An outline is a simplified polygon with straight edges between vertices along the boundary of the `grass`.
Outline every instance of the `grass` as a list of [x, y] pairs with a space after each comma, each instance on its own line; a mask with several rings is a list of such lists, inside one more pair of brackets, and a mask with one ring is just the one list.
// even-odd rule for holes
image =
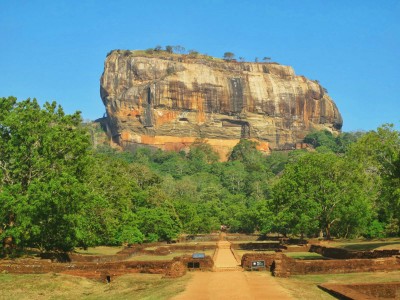
[[211, 246], [209, 245], [214, 246], [216, 247], [216, 243], [215, 241], [209, 242], [197, 242], [194, 241], [190, 242], [180, 242], [176, 244], [161, 244], [144, 248], [146, 250], [155, 250], [161, 247], [178, 246]]
[[149, 50], [118, 50], [120, 54], [121, 53], [127, 56], [131, 56], [152, 57], [185, 57], [203, 59], [207, 59], [214, 60], [222, 62], [224, 62], [224, 60], [223, 59], [207, 55], [208, 54], [197, 53], [196, 55], [192, 55], [188, 53], [184, 54], [176, 53], [169, 53], [164, 50], [158, 51], [152, 50], [154, 51], [150, 51], [151, 47]]
[[284, 254], [289, 257], [296, 259], [309, 260], [320, 260], [325, 258], [321, 255], [317, 253], [307, 252], [285, 252]]
[[274, 254], [277, 252], [273, 251], [256, 251], [246, 250], [234, 249], [235, 252], [239, 257], [241, 259], [243, 255], [247, 253], [252, 254]]
[[337, 283], [341, 284], [362, 283], [368, 283], [389, 282], [400, 281], [400, 270], [395, 272], [385, 272], [363, 273], [333, 274], [307, 275], [295, 275], [288, 278], [276, 278], [277, 282], [283, 287], [290, 291], [294, 298], [299, 299], [336, 299], [318, 288], [317, 285], [323, 283]]
[[327, 246], [332, 247], [336, 247], [354, 251], [368, 251], [376, 249], [400, 249], [400, 239], [394, 238], [395, 239], [379, 240], [347, 240], [330, 242]]
[[191, 251], [193, 250], [189, 251], [174, 251], [166, 255], [145, 255], [147, 254], [140, 255], [136, 255], [129, 258], [128, 260], [133, 261], [152, 261], [167, 260], [171, 260], [175, 257], [178, 256], [187, 255], [191, 255], [195, 252], [204, 253], [207, 255], [212, 256], [214, 252], [214, 250], [196, 251]]
[[96, 247], [90, 247], [86, 250], [82, 249], [76, 249], [75, 252], [80, 254], [89, 255], [114, 255], [120, 251], [124, 249], [124, 247], [119, 247], [103, 246], [100, 246]]
[[4, 274], [0, 274], [0, 300], [11, 299], [32, 300], [39, 299], [43, 300], [52, 299], [110, 299], [116, 300], [125, 299], [141, 299], [145, 300], [160, 299], [168, 299], [184, 290], [185, 286], [191, 275], [189, 274], [183, 277], [176, 279], [163, 279], [161, 275], [141, 274], [131, 274], [117, 277], [109, 284], [99, 282], [80, 277], [61, 274], [32, 274], [26, 275]]

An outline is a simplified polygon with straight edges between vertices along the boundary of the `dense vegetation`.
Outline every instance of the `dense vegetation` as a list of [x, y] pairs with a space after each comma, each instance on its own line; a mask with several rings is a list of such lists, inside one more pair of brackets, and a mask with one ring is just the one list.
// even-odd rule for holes
[[98, 245], [115, 245], [174, 239], [181, 233], [205, 233], [218, 229], [223, 224], [229, 226], [229, 231], [251, 233], [256, 231], [265, 234], [272, 232], [288, 235], [318, 236], [322, 231], [328, 239], [332, 236], [339, 237], [361, 236], [370, 237], [399, 236], [400, 204], [400, 133], [391, 125], [385, 125], [374, 131], [363, 133], [345, 133], [335, 136], [326, 131], [310, 133], [304, 140], [315, 147], [315, 151], [298, 150], [287, 152], [275, 152], [268, 156], [261, 155], [253, 141], [242, 140], [233, 150], [227, 162], [220, 162], [218, 156], [209, 145], [200, 140], [191, 147], [187, 154], [139, 148], [134, 152], [119, 152], [105, 145], [93, 147], [87, 127], [83, 125], [79, 112], [68, 116], [54, 102], [40, 107], [36, 100], [17, 101], [14, 97], [0, 98], [0, 227], [1, 251], [5, 254], [29, 247], [34, 247], [46, 251], [68, 251], [78, 247]]

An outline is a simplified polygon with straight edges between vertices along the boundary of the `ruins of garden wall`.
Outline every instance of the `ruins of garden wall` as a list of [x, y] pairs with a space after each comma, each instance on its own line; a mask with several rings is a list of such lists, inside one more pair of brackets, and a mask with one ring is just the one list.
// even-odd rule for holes
[[386, 299], [400, 299], [400, 282], [390, 282], [388, 283], [368, 283], [346, 284], [322, 284], [318, 286], [323, 290], [341, 299], [367, 300]]
[[400, 257], [393, 257], [374, 259], [356, 259], [308, 260], [298, 260], [290, 258], [282, 254], [278, 253], [275, 258], [272, 267], [273, 274], [278, 277], [287, 277], [291, 275], [322, 274], [346, 273], [361, 272], [391, 271], [400, 270]]
[[107, 262], [67, 262], [63, 263], [57, 262], [53, 262], [49, 259], [41, 259], [37, 258], [12, 260], [0, 260], [0, 273], [4, 272], [8, 273], [23, 274], [59, 273], [63, 273], [100, 279], [109, 276], [119, 276], [124, 274], [135, 273], [163, 274], [172, 277], [183, 276], [188, 268], [188, 262], [197, 262], [199, 266], [198, 270], [212, 270], [213, 266], [213, 261], [210, 256], [200, 259], [195, 259], [188, 255], [188, 256], [175, 257], [173, 260], [153, 261], [129, 261]]
[[255, 261], [264, 261], [267, 270], [270, 270], [270, 268], [277, 256], [277, 254], [261, 254], [263, 253], [257, 254], [259, 253], [253, 254], [247, 253], [242, 256], [241, 263], [241, 265], [244, 270], [251, 270], [252, 268], [252, 262]]
[[400, 250], [384, 250], [362, 251], [349, 251], [345, 249], [340, 248], [336, 248], [326, 247], [318, 245], [311, 245], [309, 251], [317, 253], [323, 256], [328, 258], [341, 259], [367, 259], [382, 258], [395, 256], [400, 254]]

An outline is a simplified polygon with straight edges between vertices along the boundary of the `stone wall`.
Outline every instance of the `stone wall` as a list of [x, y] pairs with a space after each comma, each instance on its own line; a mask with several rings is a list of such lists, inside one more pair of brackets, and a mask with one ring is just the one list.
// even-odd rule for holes
[[309, 251], [314, 252], [320, 254], [325, 257], [329, 258], [340, 259], [366, 259], [379, 258], [390, 257], [400, 255], [400, 250], [384, 250], [362, 251], [349, 251], [345, 249], [340, 248], [336, 248], [326, 247], [318, 245], [312, 245]]
[[135, 273], [163, 274], [169, 277], [176, 277], [184, 275], [188, 267], [188, 263], [193, 262], [198, 263], [199, 267], [195, 270], [207, 271], [211, 271], [213, 267], [213, 261], [211, 257], [207, 256], [202, 259], [195, 259], [190, 256], [175, 257], [173, 260], [153, 261], [128, 261], [106, 262], [67, 262], [65, 263], [53, 262], [49, 259], [33, 259], [3, 260], [0, 261], [0, 273], [4, 272], [8, 273], [23, 274], [37, 274], [53, 272], [56, 273], [64, 273], [74, 275], [83, 276], [91, 278], [103, 279], [107, 276], [119, 276], [124, 274]]
[[258, 261], [262, 260], [265, 261], [266, 269], [267, 270], [269, 271], [274, 261], [277, 257], [277, 255], [275, 254], [253, 254], [247, 253], [242, 256], [241, 263], [241, 265], [244, 270], [251, 270], [252, 268], [252, 262], [254, 261]]
[[400, 282], [389, 282], [387, 283], [369, 283], [347, 284], [323, 284], [319, 285], [320, 288], [329, 293], [341, 299], [366, 300], [389, 299], [400, 299]]
[[346, 273], [361, 272], [391, 271], [400, 270], [400, 258], [396, 257], [373, 259], [356, 259], [324, 260], [298, 260], [290, 258], [282, 254], [278, 253], [275, 258], [272, 267], [273, 274], [278, 277], [287, 277], [291, 275], [320, 274]]

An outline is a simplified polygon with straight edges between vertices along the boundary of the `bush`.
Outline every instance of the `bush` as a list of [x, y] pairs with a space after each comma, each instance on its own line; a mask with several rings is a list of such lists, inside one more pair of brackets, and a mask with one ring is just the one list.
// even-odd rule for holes
[[365, 237], [370, 238], [383, 238], [385, 235], [385, 224], [378, 221], [379, 220], [376, 220], [372, 221], [367, 230]]

